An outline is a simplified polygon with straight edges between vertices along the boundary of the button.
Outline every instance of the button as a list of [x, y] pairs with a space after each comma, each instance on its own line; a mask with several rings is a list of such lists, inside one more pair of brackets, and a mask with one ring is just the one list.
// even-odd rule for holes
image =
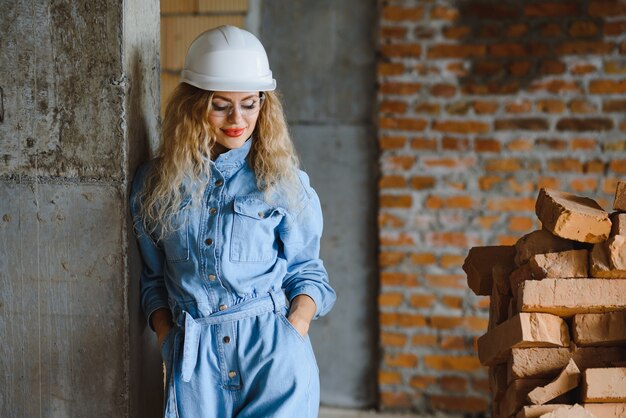
[[213, 207], [212, 208], [211, 207], [209, 211], [210, 213], [211, 214], [215, 214], [217, 211], [217, 209]]
[[223, 185], [223, 180], [219, 179], [215, 182], [215, 185], [219, 187], [219, 186]]
[[227, 344], [230, 342], [230, 338], [229, 336], [225, 336], [224, 338], [223, 336], [223, 342]]
[[210, 238], [208, 238], [205, 240], [205, 244], [207, 245], [211, 245], [213, 242], [214, 241]]
[[258, 212], [258, 214], [260, 218], [264, 218], [265, 217], [265, 213], [263, 211], [259, 211], [261, 212]]
[[230, 371], [228, 374], [229, 377], [232, 378], [236, 377], [237, 373], [234, 371]]
[[208, 279], [211, 281], [215, 281], [216, 279], [216, 275], [212, 274], [209, 274]]
[[227, 305], [220, 305], [219, 308], [220, 311], [223, 311], [227, 309]]

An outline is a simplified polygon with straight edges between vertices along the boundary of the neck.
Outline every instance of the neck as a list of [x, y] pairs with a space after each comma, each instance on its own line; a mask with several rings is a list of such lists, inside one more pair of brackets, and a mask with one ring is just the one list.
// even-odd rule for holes
[[220, 144], [216, 142], [213, 146], [211, 150], [211, 160], [215, 160], [218, 156], [225, 152], [229, 151], [229, 149], [221, 144]]

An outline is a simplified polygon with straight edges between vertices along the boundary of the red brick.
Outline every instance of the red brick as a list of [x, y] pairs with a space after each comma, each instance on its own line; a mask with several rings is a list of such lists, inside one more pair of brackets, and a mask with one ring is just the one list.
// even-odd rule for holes
[[574, 150], [594, 150], [596, 149], [598, 144], [596, 140], [595, 139], [587, 138], [575, 138], [571, 140], [571, 149]]
[[494, 139], [479, 139], [481, 138], [475, 140], [475, 150], [478, 152], [501, 152], [501, 144], [498, 140]]
[[572, 16], [579, 13], [579, 8], [578, 3], [573, 2], [567, 3], [560, 3], [543, 2], [527, 5], [524, 8], [524, 15], [528, 17], [557, 17]]
[[407, 353], [405, 354], [400, 354], [394, 355], [386, 354], [384, 360], [385, 364], [389, 367], [396, 368], [396, 367], [403, 368], [412, 368], [416, 367], [418, 363], [418, 359], [416, 355]]
[[396, 286], [413, 287], [418, 284], [417, 278], [416, 274], [404, 273], [382, 272], [380, 278], [381, 276], [381, 284], [384, 286]]
[[463, 350], [467, 348], [467, 344], [465, 338], [461, 336], [442, 336], [439, 343], [439, 347], [446, 350]]
[[381, 117], [379, 120], [379, 125], [381, 129], [392, 129], [412, 131], [421, 131], [425, 129], [427, 125], [427, 121], [422, 119], [401, 118]]
[[626, 6], [623, 2], [617, 1], [612, 1], [601, 0], [590, 2], [588, 9], [589, 15], [593, 17], [615, 17], [626, 14]]
[[583, 167], [582, 163], [578, 159], [572, 158], [556, 158], [548, 160], [547, 165], [548, 171], [557, 172], [582, 172]]
[[515, 139], [509, 142], [507, 145], [508, 150], [513, 151], [528, 151], [532, 149], [533, 145], [533, 141], [526, 139], [521, 138], [519, 139]]
[[563, 101], [555, 99], [545, 99], [537, 102], [536, 105], [536, 111], [544, 113], [562, 113], [565, 109], [565, 104]]
[[456, 158], [422, 158], [422, 162], [425, 167], [434, 168], [442, 167], [441, 168], [451, 169], [464, 170], [474, 165], [476, 161], [475, 158], [471, 157], [462, 158], [461, 156]]
[[378, 374], [378, 380], [379, 384], [383, 385], [388, 384], [400, 384], [402, 381], [400, 373], [397, 372], [387, 371], [380, 370]]
[[412, 337], [411, 344], [414, 346], [431, 346], [435, 345], [437, 341], [437, 337], [435, 335], [423, 334], [417, 334]]
[[406, 39], [407, 30], [405, 27], [383, 26], [380, 31], [380, 35], [382, 39]]
[[565, 64], [559, 61], [549, 60], [550, 61], [545, 61], [541, 63], [539, 70], [540, 74], [547, 75], [556, 75], [563, 74], [566, 70]]
[[486, 55], [486, 45], [474, 45], [466, 44], [462, 45], [456, 44], [439, 44], [428, 48], [427, 55], [429, 59], [448, 58], [464, 58], [481, 57]]
[[419, 177], [413, 177], [411, 180], [411, 185], [413, 189], [420, 190], [429, 189], [434, 187], [435, 183], [435, 178], [426, 176], [421, 176]]
[[506, 19], [516, 19], [521, 17], [521, 11], [517, 5], [502, 3], [480, 2], [473, 2], [468, 4], [464, 12], [469, 17], [492, 20], [492, 19], [500, 21]]
[[403, 176], [397, 175], [391, 175], [389, 176], [383, 176], [379, 181], [379, 188], [404, 188], [407, 184], [406, 180]]
[[497, 102], [483, 101], [476, 101], [474, 102], [473, 103], [473, 108], [475, 113], [478, 114], [491, 114], [495, 113], [498, 109], [499, 106]]
[[536, 82], [531, 85], [528, 90], [533, 93], [544, 91], [554, 94], [571, 93], [583, 93], [583, 90], [580, 85], [578, 81], [552, 80], [547, 81]]
[[592, 80], [589, 85], [589, 89], [590, 93], [597, 94], [622, 94], [626, 93], [626, 80]]
[[440, 113], [440, 105], [437, 103], [420, 102], [415, 106], [414, 111], [417, 113], [425, 113], [431, 115], [435, 115], [439, 113]]
[[423, 15], [423, 7], [411, 7], [385, 6], [382, 10], [382, 18], [386, 20], [393, 21], [413, 21], [420, 20]]
[[430, 88], [430, 92], [432, 96], [439, 97], [448, 97], [446, 98], [452, 97], [456, 94], [457, 90], [456, 86], [449, 84], [439, 83], [434, 85]]
[[615, 47], [615, 44], [611, 42], [595, 41], [568, 41], [570, 42], [565, 42], [559, 45], [555, 48], [555, 52], [560, 55], [579, 55], [583, 54], [587, 55], [591, 54], [604, 55], [611, 53]]
[[467, 134], [472, 133], [484, 133], [489, 131], [489, 124], [484, 122], [476, 121], [461, 121], [450, 120], [446, 121], [434, 121], [432, 125], [432, 129], [442, 132], [457, 133]]
[[626, 74], [626, 63], [624, 63], [620, 61], [609, 61], [604, 63], [604, 71], [608, 74]]
[[548, 121], [544, 119], [538, 118], [518, 118], [514, 119], [499, 119], [495, 121], [495, 130], [528, 130], [535, 131], [542, 130], [540, 131], [548, 130], [549, 126]]
[[422, 52], [422, 48], [420, 44], [389, 44], [381, 46], [381, 52], [383, 56], [392, 57], [420, 57]]
[[605, 131], [613, 129], [613, 123], [612, 119], [606, 118], [563, 118], [558, 121], [556, 127], [560, 131], [575, 131], [579, 132], [588, 131]]
[[532, 64], [527, 61], [516, 61], [509, 64], [508, 69], [510, 75], [516, 77], [520, 77], [525, 76], [529, 74], [532, 68]]
[[471, 27], [467, 26], [455, 26], [451, 27], [443, 28], [442, 32], [444, 37], [450, 39], [462, 39], [468, 37], [471, 33]]
[[597, 108], [595, 104], [589, 101], [581, 99], [575, 99], [570, 102], [569, 105], [570, 108], [573, 113], [586, 114], [597, 113]]
[[417, 389], [425, 389], [436, 382], [436, 378], [433, 376], [415, 376], [413, 377], [412, 377], [410, 382], [410, 386]]
[[440, 266], [444, 268], [459, 267], [461, 267], [464, 261], [464, 257], [463, 255], [453, 254], [445, 254], [440, 257]]
[[596, 191], [598, 187], [598, 180], [595, 178], [575, 178], [570, 181], [570, 187], [574, 192], [581, 193], [592, 193]]
[[381, 335], [381, 342], [383, 346], [393, 346], [397, 347], [406, 345], [408, 338], [405, 334], [387, 332], [383, 332], [379, 335]]
[[613, 21], [611, 22], [604, 22], [603, 27], [605, 35], [610, 36], [614, 36], [623, 34], [626, 30], [626, 21]]
[[397, 156], [388, 157], [383, 160], [384, 164], [389, 164], [393, 168], [395, 168], [407, 170], [411, 168], [415, 163], [415, 157], [411, 157], [410, 155], [395, 155]]
[[388, 76], [399, 75], [404, 73], [404, 65], [399, 63], [378, 63], [377, 68], [377, 74], [380, 76]]
[[380, 322], [382, 326], [389, 326], [412, 327], [422, 327], [426, 325], [426, 320], [424, 316], [415, 314], [399, 313], [380, 313]]
[[458, 9], [454, 8], [439, 6], [435, 6], [431, 11], [431, 19], [440, 20], [454, 21], [459, 17], [459, 13]]
[[467, 378], [463, 377], [455, 376], [444, 376], [439, 379], [439, 383], [442, 389], [448, 392], [462, 392], [466, 391], [468, 386], [468, 382]]
[[599, 30], [597, 26], [594, 22], [590, 21], [580, 21], [574, 22], [570, 25], [568, 32], [570, 36], [575, 37], [591, 37], [596, 35]]
[[449, 274], [429, 274], [424, 277], [428, 285], [435, 288], [450, 289], [448, 288], [464, 289], [466, 286], [465, 282], [465, 278], [463, 275]]
[[420, 83], [412, 83], [390, 82], [382, 83], [380, 87], [380, 92], [383, 94], [413, 95], [421, 90], [422, 86]]
[[532, 103], [527, 100], [523, 100], [525, 101], [521, 101], [509, 103], [506, 104], [505, 109], [507, 113], [526, 113], [531, 111], [532, 109]]
[[392, 307], [397, 307], [402, 303], [403, 299], [403, 294], [395, 292], [393, 293], [384, 293], [380, 294], [378, 298], [378, 302], [379, 306]]
[[410, 303], [412, 307], [417, 308], [430, 308], [432, 305], [434, 301], [435, 297], [432, 295], [413, 294], [415, 295], [411, 295], [410, 299]]
[[399, 149], [404, 147], [407, 141], [406, 137], [398, 136], [379, 136], [379, 145], [382, 150], [386, 150]]
[[509, 230], [513, 232], [525, 232], [533, 228], [533, 219], [528, 217], [518, 216], [512, 216], [509, 220]]
[[380, 395], [380, 399], [381, 403], [384, 407], [403, 408], [408, 408], [412, 405], [411, 400], [414, 395], [408, 395], [410, 394], [395, 391], [391, 392], [381, 391]]
[[380, 197], [380, 207], [395, 208], [408, 208], [412, 207], [412, 197], [409, 195], [384, 195]]
[[470, 148], [470, 143], [467, 138], [463, 138], [444, 137], [442, 140], [442, 149], [450, 151], [450, 150], [455, 151], [468, 151]]
[[534, 209], [535, 199], [531, 198], [509, 197], [505, 197], [501, 198], [492, 198], [488, 199], [487, 204], [487, 209], [495, 211], [528, 211], [532, 212]]
[[424, 365], [429, 368], [436, 370], [457, 371], [474, 371], [480, 369], [481, 367], [477, 357], [473, 356], [459, 356], [437, 355], [428, 355], [424, 357]]
[[571, 70], [570, 70], [572, 74], [577, 75], [584, 75], [592, 73], [597, 71], [598, 70], [596, 66], [592, 64], [576, 64], [572, 66]]
[[401, 114], [405, 114], [408, 106], [406, 102], [391, 100], [385, 100], [380, 103], [379, 107], [379, 111], [383, 113], [392, 113]]
[[379, 253], [379, 264], [383, 267], [391, 266], [396, 265], [402, 262], [406, 254], [402, 252], [384, 251]]
[[481, 397], [466, 396], [460, 397], [441, 395], [429, 395], [430, 407], [435, 410], [442, 411], [484, 412], [488, 410], [488, 404], [487, 400]]
[[548, 22], [540, 27], [540, 32], [542, 36], [547, 37], [558, 37], [562, 35], [562, 29], [560, 23]]
[[392, 214], [380, 212], [378, 216], [378, 223], [379, 227], [384, 227], [399, 228], [405, 226], [405, 221], [399, 217]]
[[493, 159], [485, 161], [484, 167], [486, 171], [490, 171], [513, 172], [518, 171], [522, 168], [520, 160], [516, 158], [500, 158], [498, 159]]
[[528, 31], [528, 24], [524, 23], [515, 23], [517, 24], [512, 24], [507, 27], [506, 30], [506, 36], [514, 38], [520, 37], [525, 35]]

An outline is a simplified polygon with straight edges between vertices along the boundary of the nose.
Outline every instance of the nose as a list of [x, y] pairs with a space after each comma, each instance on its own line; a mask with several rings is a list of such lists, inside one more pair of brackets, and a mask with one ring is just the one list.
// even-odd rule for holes
[[239, 106], [237, 105], [233, 105], [235, 106], [232, 106], [228, 115], [228, 120], [231, 121], [237, 121], [242, 118], [241, 110]]

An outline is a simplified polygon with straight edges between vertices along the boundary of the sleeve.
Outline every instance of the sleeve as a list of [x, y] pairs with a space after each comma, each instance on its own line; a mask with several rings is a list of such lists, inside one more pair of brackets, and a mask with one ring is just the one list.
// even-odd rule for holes
[[141, 305], [148, 324], [152, 327], [150, 320], [151, 314], [158, 309], [163, 308], [169, 308], [168, 299], [168, 293], [165, 285], [163, 273], [164, 263], [164, 255], [152, 237], [144, 228], [139, 209], [139, 200], [138, 196], [143, 186], [147, 167], [144, 165], [138, 169], [134, 178], [130, 196], [130, 208], [133, 222], [133, 226], [141, 256], [142, 264], [140, 279], [140, 285]]
[[336, 294], [330, 286], [327, 272], [319, 255], [323, 223], [322, 213], [319, 199], [315, 191], [309, 185], [308, 175], [301, 171], [300, 176], [304, 190], [302, 200], [294, 214], [287, 212], [284, 221], [279, 229], [279, 236], [282, 243], [282, 251], [281, 256], [287, 260], [287, 272], [282, 284], [287, 297], [290, 302], [298, 295], [304, 294], [312, 298], [316, 305], [315, 319], [328, 313], [336, 301]]

